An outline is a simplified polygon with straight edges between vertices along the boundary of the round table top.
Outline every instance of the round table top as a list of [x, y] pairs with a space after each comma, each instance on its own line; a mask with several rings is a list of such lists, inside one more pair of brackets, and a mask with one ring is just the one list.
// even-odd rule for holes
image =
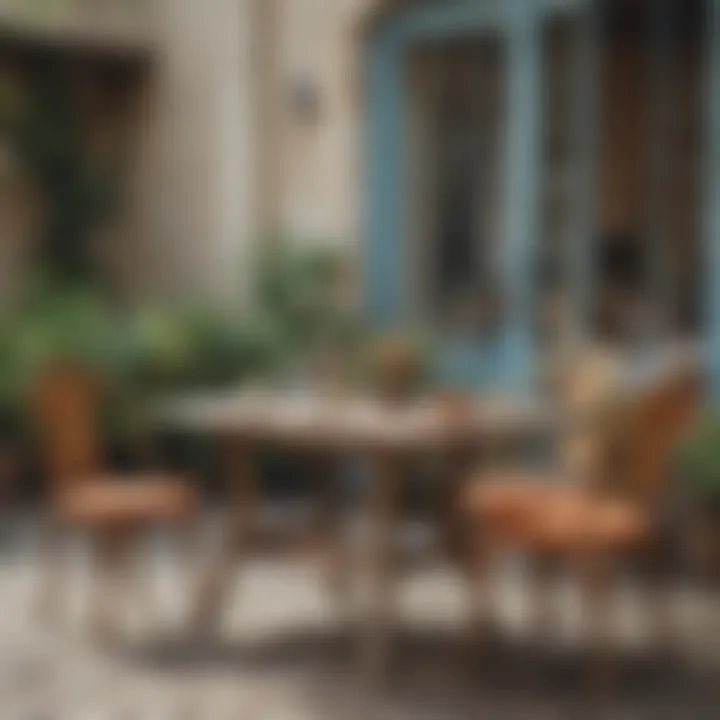
[[369, 446], [392, 449], [439, 448], [460, 444], [473, 444], [492, 436], [500, 436], [537, 431], [550, 425], [554, 416], [547, 405], [537, 401], [514, 399], [507, 397], [466, 397], [461, 401], [421, 400], [400, 404], [392, 404], [367, 397], [355, 396], [331, 397], [312, 392], [244, 391], [236, 393], [174, 398], [159, 404], [152, 416], [157, 424], [178, 430], [236, 436], [261, 442], [332, 446], [351, 449]]

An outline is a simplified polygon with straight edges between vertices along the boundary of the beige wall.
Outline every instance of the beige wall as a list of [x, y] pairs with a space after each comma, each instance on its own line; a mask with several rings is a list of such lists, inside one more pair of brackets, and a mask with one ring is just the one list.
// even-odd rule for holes
[[[362, 119], [360, 29], [375, 0], [198, 0], [156, 0], [157, 52], [152, 81], [149, 85], [141, 140], [135, 208], [137, 230], [124, 269], [125, 275], [140, 291], [175, 296], [197, 293], [227, 299], [250, 299], [252, 292], [253, 263], [259, 243], [268, 239], [265, 230], [276, 229], [293, 239], [330, 241], [355, 250], [361, 233], [360, 201], [361, 153], [359, 130]], [[319, 113], [310, 121], [298, 117], [289, 98], [296, 82], [308, 83], [318, 91]]]
[[[291, 238], [330, 241], [354, 249], [362, 230], [359, 210], [361, 165], [359, 129], [361, 121], [359, 29], [373, 0], [194, 0], [157, 0], [159, 49], [153, 84], [148, 93], [149, 103], [140, 175], [135, 265], [128, 274], [146, 287], [156, 283], [163, 293], [180, 294], [196, 292], [228, 298], [252, 296], [253, 258], [269, 224]], [[289, 98], [295, 82], [308, 83], [316, 89], [320, 100], [318, 115], [309, 121], [298, 117]]]
[[248, 253], [253, 232], [252, 139], [249, 0], [157, 0], [157, 46], [142, 110], [134, 204], [136, 233], [125, 269], [127, 278], [133, 278], [141, 292], [189, 298], [200, 293], [232, 302], [248, 284], [242, 279], [250, 262]]
[[[347, 243], [353, 242], [356, 236], [358, 176], [357, 133], [360, 120], [359, 71], [356, 55], [358, 8], [362, 5], [356, 0], [282, 0], [281, 67], [286, 102], [282, 105], [284, 144], [282, 221], [289, 233]], [[295, 113], [289, 98], [292, 84], [305, 81], [316, 88], [319, 96], [319, 112], [314, 120], [304, 120]]]

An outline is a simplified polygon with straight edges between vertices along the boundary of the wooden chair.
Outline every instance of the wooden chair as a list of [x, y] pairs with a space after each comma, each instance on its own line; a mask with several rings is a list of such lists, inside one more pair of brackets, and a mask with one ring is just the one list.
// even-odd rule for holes
[[539, 471], [534, 468], [503, 468], [481, 472], [473, 478], [461, 501], [462, 511], [474, 524], [475, 518], [481, 518], [486, 529], [492, 528], [494, 534], [512, 533], [516, 524], [523, 524], [526, 511], [545, 504], [552, 498], [563, 498], [583, 491], [598, 474], [602, 451], [600, 431], [608, 403], [615, 393], [619, 382], [619, 364], [609, 355], [599, 352], [586, 354], [571, 363], [557, 364], [552, 382], [553, 392], [559, 412], [560, 434], [557, 452], [558, 466], [551, 470]]
[[179, 479], [163, 474], [118, 475], [105, 469], [98, 425], [102, 396], [101, 382], [97, 376], [81, 367], [64, 365], [55, 367], [43, 374], [31, 392], [31, 409], [50, 487], [48, 544], [45, 550], [44, 586], [39, 598], [41, 611], [45, 617], [57, 617], [60, 585], [64, 582], [58, 548], [68, 530], [83, 530], [92, 540], [103, 582], [95, 582], [93, 617], [94, 629], [107, 638], [117, 633], [117, 580], [133, 540], [144, 530], [162, 524], [186, 524], [195, 517], [198, 504], [194, 491]]
[[[499, 511], [489, 504], [483, 506], [471, 492], [466, 508], [473, 535], [476, 574], [483, 574], [488, 551], [498, 545], [512, 545], [523, 549], [534, 557], [568, 561], [579, 572], [590, 608], [596, 646], [601, 651], [607, 649], [606, 604], [614, 560], [656, 560], [664, 548], [662, 504], [673, 451], [677, 441], [694, 416], [699, 403], [700, 387], [696, 374], [690, 370], [681, 370], [665, 377], [638, 395], [614, 402], [602, 428], [596, 431], [598, 452], [595, 457], [596, 475], [583, 487], [562, 491], [538, 490], [531, 500], [522, 496], [511, 513], [506, 505]], [[666, 631], [668, 618], [664, 613], [660, 618]]]

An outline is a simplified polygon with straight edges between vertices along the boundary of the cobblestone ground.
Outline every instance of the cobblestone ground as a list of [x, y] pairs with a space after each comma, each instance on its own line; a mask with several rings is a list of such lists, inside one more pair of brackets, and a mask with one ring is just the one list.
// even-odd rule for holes
[[[588, 682], [587, 659], [573, 588], [560, 584], [546, 600], [558, 624], [543, 623], [543, 637], [528, 634], [523, 618], [539, 601], [516, 566], [499, 573], [495, 585], [506, 631], [502, 643], [487, 650], [483, 664], [472, 664], [463, 649], [463, 596], [461, 583], [451, 569], [430, 561], [402, 583], [397, 607], [400, 620], [393, 667], [382, 685], [364, 680], [353, 651], [352, 611], [339, 612], [325, 593], [320, 565], [307, 560], [254, 560], [239, 579], [222, 629], [214, 639], [195, 640], [180, 623], [189, 588], [187, 566], [170, 543], [159, 537], [139, 550], [138, 575], [147, 591], [127, 601], [128, 636], [112, 652], [93, 643], [87, 633], [88, 556], [82, 544], [69, 549], [68, 594], [62, 626], [51, 629], [37, 623], [31, 608], [39, 567], [35, 524], [23, 521], [0, 540], [0, 720], [384, 720], [545, 719], [591, 717], [702, 720], [720, 717], [720, 663], [714, 658], [718, 634], [716, 599], [706, 592], [679, 587], [676, 594], [679, 625], [683, 631], [682, 657], [664, 660], [649, 650], [643, 623], [645, 613], [632, 586], [618, 593], [613, 634], [621, 647], [618, 679], [608, 691]], [[555, 638], [552, 648], [542, 638]]]

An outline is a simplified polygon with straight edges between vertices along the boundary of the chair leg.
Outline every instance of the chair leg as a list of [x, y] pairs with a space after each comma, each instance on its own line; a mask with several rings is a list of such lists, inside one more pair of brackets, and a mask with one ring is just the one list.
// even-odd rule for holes
[[39, 621], [45, 622], [53, 626], [58, 626], [62, 613], [62, 605], [66, 599], [66, 572], [64, 550], [65, 532], [56, 521], [50, 519], [42, 530], [42, 536], [40, 542], [40, 571], [39, 586], [35, 602], [35, 613]]
[[[180, 623], [188, 627], [191, 623], [194, 609], [193, 604], [198, 585], [198, 569], [206, 556], [206, 528], [199, 518], [193, 517], [172, 528], [173, 542], [175, 546], [174, 559], [178, 563], [183, 586], [183, 604]], [[167, 622], [156, 594], [148, 593], [148, 607], [152, 607], [154, 611], [154, 616], [159, 624]]]
[[[151, 538], [153, 530], [169, 533], [170, 548], [166, 548], [165, 542], [143, 544], [145, 563], [137, 541], [147, 539], [137, 532], [129, 533], [114, 538], [109, 537], [104, 540], [104, 547], [98, 547], [98, 562], [104, 566], [99, 574], [106, 574], [107, 593], [110, 597], [110, 603], [117, 607], [121, 598], [123, 607], [132, 606], [141, 631], [160, 632], [169, 626], [167, 609], [158, 592], [156, 552], [160, 552], [160, 565], [164, 567], [165, 551], [170, 549], [172, 562], [182, 556], [184, 566], [189, 565], [185, 561], [198, 544], [195, 527], [189, 524], [156, 528], [142, 528]], [[103, 599], [105, 591], [97, 586], [100, 606], [108, 603]], [[112, 608], [111, 622], [115, 623], [114, 616], [120, 611]], [[186, 588], [185, 596], [189, 597], [191, 588]], [[181, 608], [181, 612], [187, 614], [187, 608]], [[161, 540], [166, 540], [163, 533]], [[101, 616], [105, 611], [99, 610]]]
[[528, 559], [531, 586], [529, 596], [532, 600], [529, 604], [529, 619], [528, 623], [534, 639], [543, 644], [547, 643], [552, 638], [552, 634], [557, 628], [556, 602], [551, 592], [553, 588], [553, 582], [557, 577], [557, 565], [554, 558], [542, 556], [534, 556]]
[[124, 593], [119, 588], [121, 576], [127, 568], [129, 541], [127, 532], [119, 530], [102, 530], [95, 535], [95, 576], [93, 584], [92, 631], [93, 637], [104, 644], [113, 644], [120, 638], [120, 611], [123, 606]]
[[681, 639], [671, 591], [670, 568], [663, 564], [660, 549], [653, 548], [644, 559], [646, 571], [645, 575], [646, 585], [643, 593], [650, 626], [651, 638], [656, 653], [669, 658], [677, 655], [681, 650]]
[[206, 537], [205, 532], [206, 528], [200, 518], [196, 517], [183, 523], [177, 528], [176, 535], [178, 554], [178, 559], [181, 564], [186, 605], [183, 609], [183, 621], [189, 622], [189, 616], [192, 612], [192, 601], [195, 591], [195, 570], [202, 560], [206, 549], [205, 541]]
[[596, 689], [602, 692], [611, 689], [617, 674], [617, 659], [614, 655], [612, 645], [610, 600], [612, 587], [610, 562], [608, 557], [597, 555], [584, 559], [581, 570], [581, 577], [584, 606], [586, 610], [586, 618], [589, 623], [590, 639], [593, 656], [592, 660], [591, 681]]
[[401, 481], [402, 464], [396, 455], [379, 454], [371, 459], [373, 470], [370, 506], [370, 521], [372, 525], [369, 559], [371, 590], [367, 628], [362, 639], [362, 658], [369, 680], [380, 681], [385, 678], [391, 658], [391, 640], [397, 595], [397, 562], [395, 542], [397, 515], [396, 503]]
[[462, 531], [462, 517], [461, 502], [463, 492], [471, 476], [473, 467], [477, 460], [477, 453], [464, 450], [460, 452], [452, 452], [447, 461], [448, 465], [440, 504], [438, 521], [441, 531], [441, 540], [445, 553], [456, 562], [463, 563], [468, 552], [467, 538]]
[[474, 657], [478, 650], [482, 653], [486, 647], [492, 628], [492, 617], [493, 605], [490, 591], [489, 574], [490, 559], [492, 555], [489, 539], [482, 533], [475, 532], [471, 539], [465, 556], [464, 567], [467, 590], [469, 625], [469, 631], [466, 637], [467, 644], [466, 649], [470, 657]]
[[323, 553], [327, 559], [325, 578], [327, 589], [337, 608], [343, 611], [347, 609], [351, 580], [351, 558], [344, 533], [342, 511], [342, 495], [339, 483], [337, 462], [335, 456], [314, 457], [314, 472], [318, 488], [320, 506], [318, 516], [319, 531], [322, 537]]
[[229, 522], [220, 547], [216, 547], [199, 572], [195, 582], [194, 594], [194, 607], [191, 621], [194, 629], [202, 635], [213, 634], [221, 628], [226, 602], [234, 585], [238, 569], [247, 555], [254, 531], [260, 506], [260, 497], [258, 484], [254, 469], [251, 449], [247, 444], [232, 437], [223, 437], [221, 450], [225, 460], [225, 476], [230, 515]]

